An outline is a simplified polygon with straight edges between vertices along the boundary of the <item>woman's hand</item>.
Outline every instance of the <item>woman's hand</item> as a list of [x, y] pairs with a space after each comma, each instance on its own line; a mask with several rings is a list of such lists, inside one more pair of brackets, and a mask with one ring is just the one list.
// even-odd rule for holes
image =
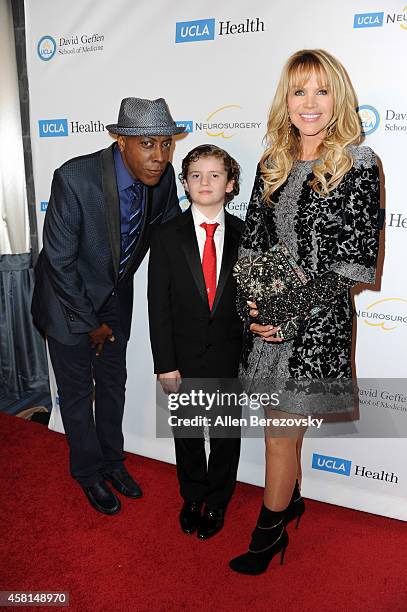
[[[260, 336], [264, 341], [269, 342], [274, 342], [276, 343], [284, 341], [280, 338], [275, 336], [276, 333], [281, 330], [279, 326], [274, 327], [271, 325], [263, 325], [252, 323], [249, 329], [254, 333]], [[258, 316], [258, 312], [256, 303], [254, 302], [247, 301], [247, 303], [250, 308], [249, 313], [250, 317], [254, 318]]]

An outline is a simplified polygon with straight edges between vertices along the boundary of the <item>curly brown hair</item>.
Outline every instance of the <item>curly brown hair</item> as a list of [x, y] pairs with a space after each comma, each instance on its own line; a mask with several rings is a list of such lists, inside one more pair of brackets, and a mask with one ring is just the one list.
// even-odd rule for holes
[[236, 160], [232, 157], [224, 150], [212, 144], [204, 144], [196, 147], [190, 151], [182, 161], [182, 170], [179, 174], [178, 177], [185, 189], [186, 197], [192, 203], [189, 193], [186, 188], [186, 182], [190, 164], [197, 161], [202, 157], [214, 157], [223, 161], [224, 167], [227, 174], [227, 180], [229, 181], [233, 180], [233, 190], [229, 193], [225, 193], [225, 205], [231, 201], [235, 196], [239, 194], [240, 188], [239, 179], [240, 181], [240, 167]]

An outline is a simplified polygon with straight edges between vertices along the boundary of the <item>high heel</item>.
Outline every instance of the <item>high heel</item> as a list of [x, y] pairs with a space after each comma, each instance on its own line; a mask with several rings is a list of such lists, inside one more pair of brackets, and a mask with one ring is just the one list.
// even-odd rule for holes
[[289, 541], [284, 519], [285, 511], [279, 512], [274, 512], [268, 509], [263, 504], [256, 527], [252, 534], [252, 539], [247, 552], [231, 560], [229, 563], [230, 568], [239, 573], [250, 575], [258, 575], [264, 573], [267, 569], [273, 557], [280, 553], [280, 564], [282, 565], [284, 561], [285, 553]]
[[296, 519], [295, 529], [298, 529], [300, 521], [306, 509], [304, 500], [301, 495], [299, 488], [298, 481], [296, 481], [292, 497], [290, 503], [288, 507], [285, 516], [285, 525]]
[[280, 565], [283, 565], [284, 562], [285, 552], [288, 545], [289, 539], [288, 541], [288, 536], [287, 532], [285, 532], [286, 536], [285, 541], [281, 550], [280, 561]]

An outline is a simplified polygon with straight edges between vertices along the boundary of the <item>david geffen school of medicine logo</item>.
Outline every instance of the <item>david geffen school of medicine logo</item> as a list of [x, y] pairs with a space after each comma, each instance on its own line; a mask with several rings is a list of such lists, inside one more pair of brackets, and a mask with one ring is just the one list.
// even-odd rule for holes
[[37, 52], [40, 59], [44, 61], [48, 61], [52, 59], [55, 54], [57, 46], [56, 42], [51, 36], [47, 35], [41, 38], [38, 43], [37, 48]]
[[362, 131], [365, 135], [369, 135], [379, 128], [380, 121], [380, 116], [377, 110], [373, 106], [367, 105], [360, 105], [357, 110], [360, 118]]

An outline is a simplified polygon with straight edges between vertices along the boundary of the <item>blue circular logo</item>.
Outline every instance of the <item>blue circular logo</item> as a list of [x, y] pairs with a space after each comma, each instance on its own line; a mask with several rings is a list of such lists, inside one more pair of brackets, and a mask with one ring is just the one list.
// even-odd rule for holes
[[182, 211], [183, 212], [184, 212], [189, 209], [190, 205], [190, 203], [187, 197], [185, 196], [180, 196], [179, 199], [179, 204]]
[[55, 54], [57, 46], [55, 40], [51, 36], [47, 35], [42, 37], [39, 41], [37, 47], [37, 52], [39, 57], [44, 61], [49, 61]]
[[362, 105], [356, 108], [360, 118], [362, 133], [368, 135], [372, 133], [379, 127], [380, 121], [380, 116], [377, 110], [373, 106], [367, 105]]

